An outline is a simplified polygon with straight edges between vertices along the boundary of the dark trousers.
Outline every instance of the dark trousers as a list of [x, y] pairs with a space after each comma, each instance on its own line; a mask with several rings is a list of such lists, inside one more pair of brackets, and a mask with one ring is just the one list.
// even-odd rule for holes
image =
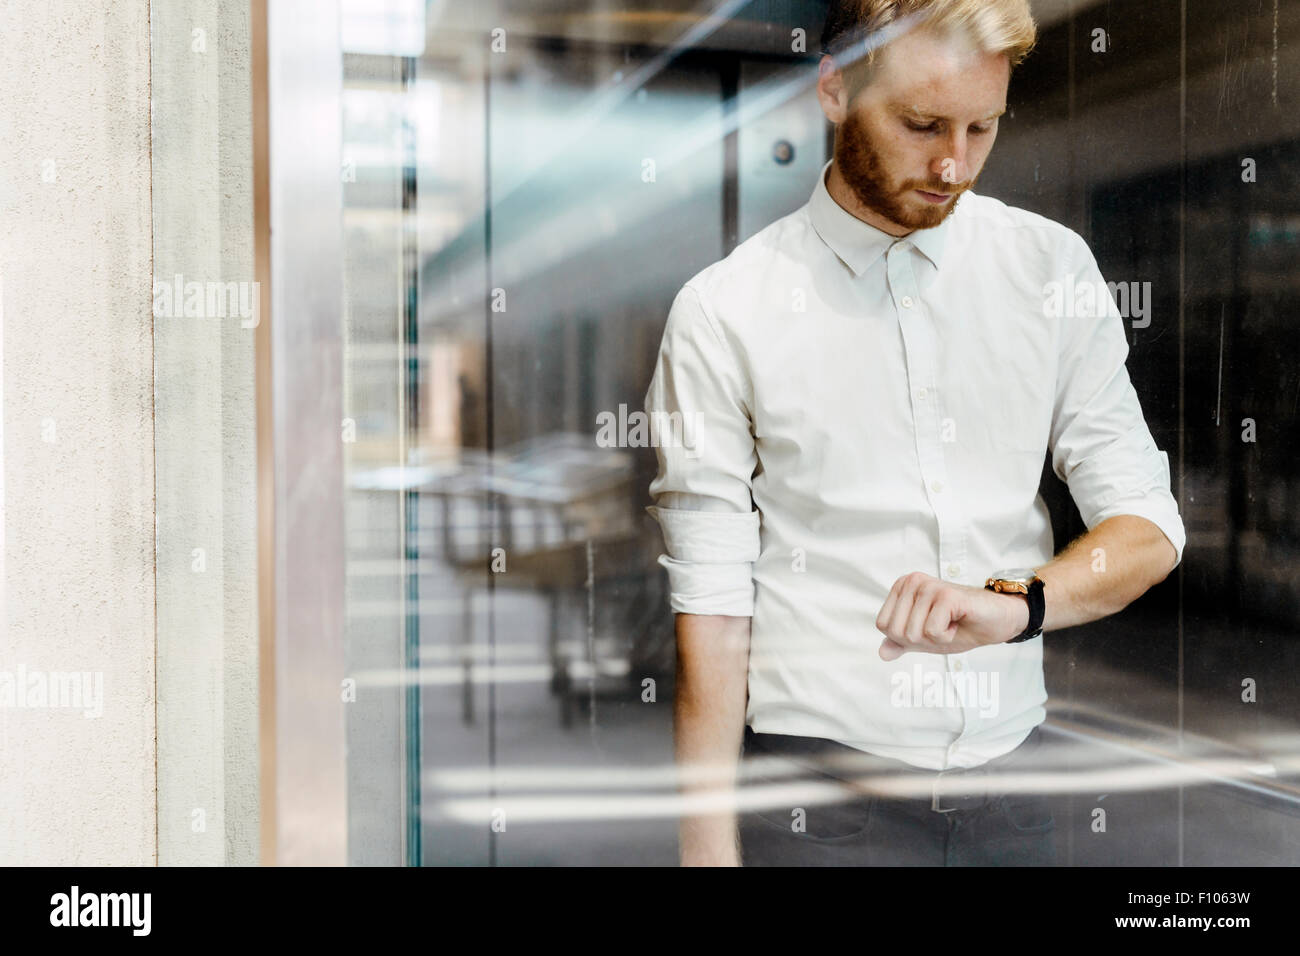
[[812, 866], [1043, 866], [1056, 864], [1055, 823], [1050, 798], [1002, 776], [1040, 771], [1034, 759], [1041, 755], [1042, 735], [1037, 726], [1018, 748], [971, 771], [941, 774], [816, 738], [756, 733], [746, 727], [740, 789], [743, 800], [760, 801], [738, 815], [743, 865]]

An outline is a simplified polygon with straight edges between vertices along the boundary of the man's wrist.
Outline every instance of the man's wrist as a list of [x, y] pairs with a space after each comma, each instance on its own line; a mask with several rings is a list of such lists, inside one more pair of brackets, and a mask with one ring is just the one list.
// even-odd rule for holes
[[1029, 624], [1030, 614], [1028, 599], [1026, 596], [1018, 594], [1002, 594], [1011, 604], [1011, 630], [1005, 634], [1004, 641], [1010, 641], [1025, 631]]

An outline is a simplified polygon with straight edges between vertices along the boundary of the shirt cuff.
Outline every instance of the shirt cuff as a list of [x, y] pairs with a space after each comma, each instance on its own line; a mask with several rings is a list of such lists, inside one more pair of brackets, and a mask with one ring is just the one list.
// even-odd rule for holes
[[1089, 529], [1112, 517], [1123, 515], [1131, 515], [1144, 518], [1157, 526], [1169, 540], [1176, 552], [1175, 569], [1181, 562], [1186, 540], [1185, 526], [1178, 511], [1177, 503], [1168, 489], [1156, 488], [1141, 496], [1120, 500], [1097, 513], [1089, 524]]
[[1082, 503], [1080, 511], [1086, 527], [1090, 530], [1103, 521], [1119, 515], [1134, 515], [1151, 521], [1166, 535], [1176, 552], [1175, 569], [1181, 561], [1187, 535], [1176, 501], [1172, 494], [1168, 452], [1155, 450], [1149, 439], [1139, 438], [1146, 454], [1144, 471], [1136, 481], [1122, 479], [1123, 471], [1108, 463], [1106, 455], [1100, 455], [1080, 465], [1070, 477], [1069, 484], [1076, 503]]
[[670, 604], [674, 612], [752, 617], [754, 598], [752, 567], [760, 552], [759, 512], [737, 513], [689, 511], [651, 506], [645, 510], [659, 523], [663, 532], [667, 554], [660, 556], [659, 563], [669, 571]]
[[745, 617], [752, 617], [754, 608], [754, 591], [751, 564], [720, 565], [696, 564], [676, 561], [667, 555], [661, 555], [658, 563], [668, 570], [671, 610], [680, 613]]

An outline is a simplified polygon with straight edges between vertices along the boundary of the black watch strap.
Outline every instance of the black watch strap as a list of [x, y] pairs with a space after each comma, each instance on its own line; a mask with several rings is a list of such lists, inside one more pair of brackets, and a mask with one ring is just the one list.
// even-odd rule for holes
[[1028, 592], [1025, 596], [1029, 607], [1029, 619], [1026, 628], [1022, 633], [1011, 639], [1006, 643], [1017, 643], [1025, 641], [1041, 636], [1045, 613], [1044, 582], [1040, 579], [1036, 579], [1028, 585]]

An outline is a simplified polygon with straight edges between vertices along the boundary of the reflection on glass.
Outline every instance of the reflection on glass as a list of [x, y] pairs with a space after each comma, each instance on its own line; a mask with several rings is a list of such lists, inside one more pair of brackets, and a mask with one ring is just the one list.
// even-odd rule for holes
[[[641, 408], [671, 298], [686, 280], [769, 222], [803, 204], [827, 154], [827, 128], [813, 93], [817, 56], [788, 49], [791, 28], [818, 36], [823, 5], [789, 2], [732, 10], [718, 23], [687, 2], [657, 20], [618, 4], [392, 5], [391, 30], [344, 17], [346, 244], [349, 664], [366, 689], [349, 715], [352, 860], [442, 864], [668, 863], [678, 859], [672, 725], [673, 638], [658, 528], [643, 514], [655, 456], [624, 429], [612, 448], [597, 438], [602, 414], [622, 423]], [[1294, 83], [1272, 89], [1271, 49], [1224, 47], [1225, 13], [1188, 21], [1187, 166], [1181, 164], [1178, 16], [1125, 4], [1126, 35], [1143, 53], [1092, 54], [1083, 18], [1073, 31], [1058, 4], [1041, 17], [1040, 48], [1012, 81], [1011, 106], [979, 191], [1070, 225], [1088, 238], [1106, 278], [1131, 285], [1129, 369], [1158, 446], [1168, 449], [1189, 542], [1181, 569], [1120, 615], [1054, 636], [1045, 650], [1050, 736], [1062, 757], [1048, 789], [1059, 796], [1060, 863], [1271, 863], [1286, 851], [1258, 836], [1295, 808], [1295, 623], [1300, 613], [1295, 465], [1286, 439], [1295, 431], [1300, 361], [1283, 325], [1292, 305], [1300, 217]], [[1058, 551], [1083, 529], [1066, 490], [1045, 471]], [[1096, 807], [1140, 821], [1144, 839], [1089, 841]], [[1225, 57], [1244, 85], [1226, 94], [1216, 79]], [[1283, 18], [1281, 56], [1289, 62], [1293, 23]], [[1259, 180], [1243, 180], [1244, 157], [1253, 159]]]

